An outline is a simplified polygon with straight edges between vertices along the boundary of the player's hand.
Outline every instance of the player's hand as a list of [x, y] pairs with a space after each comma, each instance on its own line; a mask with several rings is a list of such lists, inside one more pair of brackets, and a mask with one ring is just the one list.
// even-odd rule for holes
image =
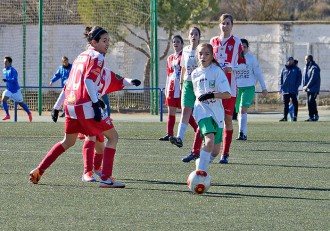
[[7, 82], [7, 79], [3, 79], [3, 82]]
[[203, 101], [214, 98], [214, 93], [212, 92], [207, 92], [209, 93], [202, 94], [202, 95], [198, 97], [198, 99], [200, 102]]
[[51, 113], [52, 120], [56, 123], [58, 119], [59, 110], [53, 109]]
[[94, 103], [92, 103], [92, 106], [95, 114], [94, 116], [94, 120], [97, 120], [95, 121], [100, 122], [102, 118], [101, 109], [100, 103], [98, 102]]
[[132, 85], [139, 86], [141, 83], [141, 81], [137, 79], [134, 79], [131, 81]]
[[104, 109], [105, 109], [106, 106], [104, 102], [100, 99], [99, 98], [98, 103], [99, 103], [101, 108]]

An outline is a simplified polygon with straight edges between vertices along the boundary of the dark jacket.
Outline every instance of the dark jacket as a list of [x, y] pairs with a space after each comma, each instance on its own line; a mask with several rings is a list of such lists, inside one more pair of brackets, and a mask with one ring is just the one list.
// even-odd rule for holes
[[319, 66], [314, 62], [316, 61], [310, 61], [308, 64], [307, 62], [304, 72], [303, 86], [305, 87], [305, 86], [307, 87], [306, 91], [309, 92], [315, 93], [319, 93], [320, 89], [321, 80], [320, 77], [320, 70]]
[[282, 93], [283, 94], [298, 94], [298, 89], [301, 84], [302, 80], [302, 74], [300, 68], [294, 65], [290, 66], [285, 65], [281, 73], [280, 80], [280, 85]]

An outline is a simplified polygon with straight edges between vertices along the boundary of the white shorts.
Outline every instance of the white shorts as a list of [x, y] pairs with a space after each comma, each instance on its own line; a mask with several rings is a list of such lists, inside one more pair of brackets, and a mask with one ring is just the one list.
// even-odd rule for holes
[[4, 96], [8, 97], [10, 99], [8, 100], [13, 100], [15, 102], [19, 103], [23, 102], [23, 96], [21, 92], [21, 90], [19, 90], [15, 93], [10, 92], [9, 90], [5, 90], [2, 94], [2, 98], [4, 98]]

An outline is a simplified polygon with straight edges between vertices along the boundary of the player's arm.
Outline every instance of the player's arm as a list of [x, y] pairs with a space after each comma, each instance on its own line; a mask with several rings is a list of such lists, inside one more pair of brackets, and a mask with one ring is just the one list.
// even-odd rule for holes
[[253, 72], [257, 79], [260, 85], [262, 90], [262, 93], [265, 97], [268, 93], [264, 80], [263, 75], [258, 62], [256, 58], [253, 55], [253, 67], [252, 65]]
[[52, 120], [56, 123], [57, 121], [60, 107], [63, 105], [65, 98], [65, 93], [64, 89], [66, 88], [63, 88], [58, 98], [53, 107], [53, 109], [51, 113]]
[[52, 84], [61, 78], [60, 69], [61, 68], [59, 68], [54, 75], [51, 80], [49, 84], [49, 86], [52, 86]]

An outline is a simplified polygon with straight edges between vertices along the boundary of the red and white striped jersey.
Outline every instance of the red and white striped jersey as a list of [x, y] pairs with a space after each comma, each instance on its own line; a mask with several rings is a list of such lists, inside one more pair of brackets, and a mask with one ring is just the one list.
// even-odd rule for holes
[[230, 73], [226, 73], [227, 78], [231, 87], [231, 93], [232, 97], [236, 97], [236, 75], [235, 70], [238, 70], [238, 65], [241, 64], [246, 64], [246, 62], [244, 56], [242, 45], [240, 39], [232, 35], [224, 42], [222, 42], [220, 36], [216, 36], [211, 39], [210, 43], [213, 47], [214, 57], [221, 67], [229, 66], [234, 70]]
[[125, 86], [128, 86], [132, 84], [126, 83], [125, 78], [113, 72], [109, 69], [108, 68], [104, 68], [102, 71], [102, 76], [98, 91], [100, 94], [100, 96], [116, 91], [122, 90]]
[[95, 92], [97, 92], [97, 87], [100, 83], [101, 77], [100, 73], [103, 67], [104, 63], [104, 56], [95, 50], [95, 49], [91, 47], [83, 52], [76, 58], [74, 62], [68, 79], [64, 87], [64, 91], [65, 95], [64, 105], [66, 116], [75, 119], [87, 119], [94, 118], [94, 111], [92, 107], [92, 102], [86, 87], [85, 84], [85, 79], [91, 79], [95, 84]]
[[181, 63], [182, 51], [180, 51], [180, 52], [172, 54], [167, 58], [166, 69], [167, 67], [167, 76], [165, 89], [167, 98], [180, 98], [181, 96], [180, 84], [181, 70]]

